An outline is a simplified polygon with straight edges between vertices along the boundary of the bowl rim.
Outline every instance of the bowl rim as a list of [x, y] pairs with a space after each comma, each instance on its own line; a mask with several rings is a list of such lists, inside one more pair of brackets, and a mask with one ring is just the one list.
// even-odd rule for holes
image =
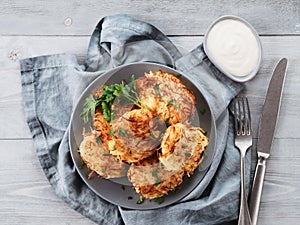
[[[262, 46], [261, 41], [257, 32], [254, 28], [249, 22], [242, 18], [234, 15], [225, 15], [218, 18], [212, 22], [208, 28], [205, 33], [203, 44], [203, 47], [206, 54], [211, 62], [224, 74], [228, 77], [235, 81], [240, 82], [245, 82], [250, 80], [254, 78], [258, 72], [261, 65], [262, 59]], [[208, 35], [213, 27], [218, 23], [221, 21], [226, 20], [226, 19], [230, 19], [239, 21], [246, 25], [251, 30], [257, 41], [259, 50], [259, 58], [255, 68], [252, 71], [252, 72], [245, 76], [237, 76], [233, 74], [226, 71], [220, 66], [218, 64], [214, 58], [210, 53], [207, 47], [207, 39]]]

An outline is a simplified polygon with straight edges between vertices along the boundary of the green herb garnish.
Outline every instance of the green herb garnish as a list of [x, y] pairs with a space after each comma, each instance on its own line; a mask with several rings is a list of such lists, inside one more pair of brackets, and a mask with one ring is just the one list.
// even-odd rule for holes
[[169, 124], [170, 118], [167, 118], [165, 121], [165, 124], [168, 128]]
[[79, 167], [79, 169], [81, 169], [85, 166], [85, 162], [83, 160], [81, 164]]
[[131, 83], [128, 85], [121, 85], [121, 92], [126, 99], [135, 105], [141, 108], [143, 108], [142, 103], [141, 105], [140, 100], [138, 96], [136, 87], [136, 83], [134, 75], [132, 75], [131, 78]]
[[191, 157], [191, 153], [186, 152], [185, 155], [186, 158], [190, 158]]
[[206, 112], [206, 109], [204, 108], [199, 111], [203, 116]]
[[116, 115], [116, 110], [111, 110], [111, 120], [115, 119]]
[[114, 130], [110, 130], [109, 133], [111, 136], [114, 136], [115, 131]]
[[127, 137], [128, 136], [126, 132], [123, 128], [120, 128], [118, 131], [118, 136], [121, 137]]
[[132, 200], [134, 198], [132, 196], [128, 196], [128, 200]]
[[183, 76], [181, 74], [177, 74], [176, 77], [177, 78], [179, 79]]
[[159, 84], [155, 84], [154, 86], [155, 92], [159, 97], [160, 98], [162, 98], [162, 96], [160, 91]]
[[168, 101], [167, 106], [166, 104], [167, 107], [171, 105], [172, 105], [177, 109], [178, 109], [178, 105], [175, 103], [174, 99], [170, 99], [172, 100]]
[[156, 198], [154, 201], [158, 204], [160, 204], [164, 202], [164, 198], [163, 197], [158, 197], [160, 198]]
[[84, 123], [87, 123], [89, 119], [89, 116], [93, 117], [95, 113], [96, 105], [97, 104], [95, 99], [94, 99], [93, 95], [89, 95], [91, 96], [88, 96], [85, 100], [83, 112], [81, 114], [82, 120], [83, 118]]
[[100, 137], [97, 137], [96, 139], [96, 143], [99, 144], [101, 144], [101, 140]]
[[140, 195], [139, 200], [135, 203], [138, 204], [142, 204], [144, 201], [143, 196]]
[[106, 121], [109, 122], [111, 121], [112, 117], [112, 106], [116, 98], [122, 90], [123, 86], [123, 84], [115, 84], [108, 86], [104, 86], [102, 90], [101, 91], [101, 96], [96, 100], [98, 104], [95, 106], [101, 106], [101, 110]]
[[115, 84], [108, 86], [104, 86], [102, 90], [101, 91], [101, 95], [96, 100], [93, 95], [88, 96], [85, 100], [83, 112], [82, 111], [81, 116], [85, 123], [89, 122], [88, 121], [89, 117], [93, 117], [97, 108], [100, 107], [100, 109], [105, 119], [109, 124], [113, 118], [114, 118], [115, 113], [113, 109], [112, 111], [112, 105], [113, 105], [116, 98], [117, 97], [122, 93], [122, 96], [130, 102], [136, 105], [141, 108], [142, 106], [139, 99], [136, 89], [136, 82], [133, 74], [131, 78], [131, 82], [129, 85], [121, 84]]
[[157, 171], [155, 170], [153, 171], [152, 172], [152, 176], [156, 178], [157, 176]]
[[121, 185], [121, 189], [124, 190], [125, 190], [125, 186], [123, 185]]
[[102, 154], [102, 156], [110, 156], [110, 154], [108, 153], [104, 153], [106, 154]]
[[155, 184], [154, 182], [154, 186], [157, 187], [161, 182], [162, 181], [158, 179], [156, 182]]

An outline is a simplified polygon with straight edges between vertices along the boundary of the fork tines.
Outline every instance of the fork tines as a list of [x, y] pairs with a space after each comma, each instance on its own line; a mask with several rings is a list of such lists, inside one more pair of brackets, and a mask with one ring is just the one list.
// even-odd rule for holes
[[250, 111], [249, 104], [247, 97], [243, 96], [237, 96], [234, 100], [233, 105], [234, 111], [235, 129], [236, 135], [251, 135], [252, 131], [251, 122], [251, 115]]

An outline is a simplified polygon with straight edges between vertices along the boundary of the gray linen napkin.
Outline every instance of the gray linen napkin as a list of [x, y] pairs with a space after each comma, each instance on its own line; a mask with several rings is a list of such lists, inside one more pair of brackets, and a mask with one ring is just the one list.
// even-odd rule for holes
[[[240, 179], [239, 153], [234, 147], [233, 141], [232, 122], [227, 107], [234, 96], [242, 89], [241, 85], [234, 82], [227, 78], [212, 65], [206, 56], [201, 45], [189, 53], [183, 56], [167, 37], [152, 25], [136, 20], [126, 15], [117, 15], [103, 18], [97, 26], [91, 38], [85, 65], [79, 65], [74, 55], [65, 54], [50, 55], [20, 60], [22, 88], [25, 116], [33, 138], [37, 155], [46, 176], [58, 196], [68, 203], [70, 207], [99, 224], [210, 224], [219, 224], [236, 219], [238, 215]], [[70, 117], [78, 97], [89, 83], [104, 72], [119, 65], [141, 61], [149, 61], [171, 66], [189, 75], [195, 82], [199, 82], [203, 93], [210, 105], [217, 124], [217, 137], [216, 152], [212, 164], [204, 178], [194, 190], [177, 204], [155, 210], [149, 210], [141, 211], [122, 208], [109, 203], [99, 197], [87, 187], [78, 174], [71, 158], [68, 142], [68, 137]], [[250, 154], [247, 154], [247, 186], [249, 188], [250, 174]]]

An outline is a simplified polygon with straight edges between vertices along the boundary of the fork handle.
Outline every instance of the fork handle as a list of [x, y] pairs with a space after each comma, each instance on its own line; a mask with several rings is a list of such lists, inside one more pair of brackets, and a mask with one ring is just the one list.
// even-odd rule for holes
[[266, 169], [266, 158], [262, 157], [259, 157], [256, 168], [254, 177], [253, 184], [250, 197], [249, 208], [251, 218], [252, 222], [252, 225], [256, 225], [257, 223], [258, 216], [260, 204], [262, 193], [263, 185]]
[[240, 205], [240, 209], [239, 216], [238, 225], [252, 225], [249, 211], [248, 206], [246, 195], [245, 186], [245, 153], [244, 155], [242, 152], [240, 161], [241, 163], [241, 192]]

